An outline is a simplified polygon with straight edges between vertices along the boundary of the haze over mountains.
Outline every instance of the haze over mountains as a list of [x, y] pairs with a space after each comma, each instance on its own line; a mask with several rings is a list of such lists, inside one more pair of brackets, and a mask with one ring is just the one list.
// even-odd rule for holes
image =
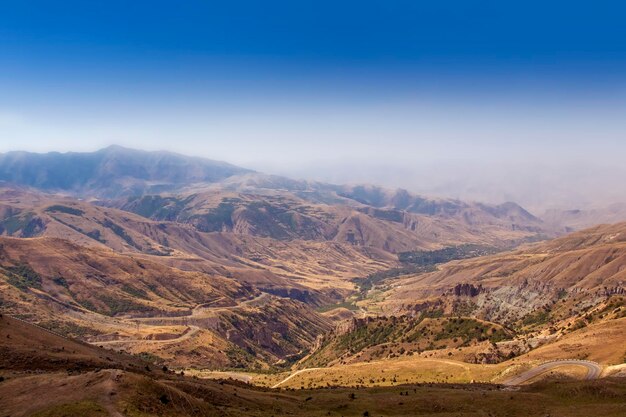
[[[163, 152], [149, 152], [112, 147], [94, 153], [36, 154], [17, 152], [0, 155], [0, 306], [3, 312], [63, 335], [107, 348], [139, 355], [155, 364], [213, 377], [216, 369], [256, 385], [313, 388], [332, 385], [385, 385], [393, 381], [374, 377], [383, 367], [392, 366], [407, 382], [440, 381], [471, 382], [502, 382], [521, 371], [516, 363], [534, 364], [532, 357], [555, 358], [562, 346], [577, 345], [575, 358], [599, 361], [608, 374], [618, 373], [623, 354], [621, 333], [625, 322], [625, 223], [601, 226], [562, 236], [600, 213], [572, 212], [570, 216], [541, 219], [512, 201], [496, 205], [422, 196], [401, 189], [391, 190], [369, 185], [336, 185], [263, 174], [224, 163]], [[428, 376], [412, 369], [434, 364], [444, 369]], [[462, 375], [448, 370], [466, 364], [475, 366]], [[588, 334], [602, 334], [607, 346]]]
[[[223, 162], [194, 157], [189, 157], [169, 152], [144, 152], [116, 146], [111, 146], [96, 152], [80, 152], [38, 154], [27, 152], [10, 152], [0, 155], [0, 181], [29, 187], [46, 192], [61, 193], [82, 198], [114, 199], [149, 194], [169, 193], [180, 194], [208, 188], [235, 191], [268, 192], [287, 191], [312, 202], [354, 204], [351, 200], [376, 207], [390, 207], [415, 213], [430, 214], [442, 209], [441, 202], [445, 202], [448, 210], [461, 203], [455, 199], [437, 198], [424, 198], [402, 190], [393, 191], [376, 186], [340, 186], [314, 181], [294, 180], [284, 177], [263, 174]], [[542, 198], [549, 203], [545, 206], [532, 203], [540, 216], [553, 229], [565, 231], [575, 230], [602, 222], [617, 222], [626, 215], [626, 205], [621, 203], [606, 205], [601, 200], [592, 208], [581, 209], [576, 204], [566, 209], [553, 209], [545, 211], [550, 205], [549, 201], [560, 207], [559, 196], [547, 195]], [[445, 187], [439, 190], [431, 189], [436, 194], [446, 194]], [[466, 194], [450, 189], [449, 194]], [[446, 169], [444, 165], [436, 170]], [[407, 171], [406, 176], [414, 175]], [[491, 201], [490, 196], [483, 196]]]
[[[563, 155], [566, 149], [545, 154], [543, 148], [537, 148], [529, 155], [521, 142], [516, 152], [504, 146], [497, 149], [465, 150], [460, 155], [451, 156], [446, 149], [427, 157], [419, 156], [419, 149], [406, 153], [413, 158], [403, 159], [404, 151], [395, 155], [356, 159], [347, 156], [341, 159], [284, 167], [280, 164], [251, 163], [246, 165], [261, 171], [277, 173], [293, 177], [336, 183], [371, 183], [386, 187], [402, 187], [423, 195], [455, 198], [463, 200], [480, 201], [493, 204], [505, 201], [514, 201], [540, 216], [547, 210], [582, 210], [603, 209], [616, 203], [626, 204], [626, 187], [621, 180], [626, 176], [626, 168], [615, 158], [623, 152], [616, 150], [617, 155], [605, 156], [604, 151], [609, 152], [610, 147], [602, 147], [572, 156]], [[490, 154], [490, 152], [498, 153], [491, 158], [476, 155]], [[454, 145], [450, 145], [450, 152], [454, 152]]]

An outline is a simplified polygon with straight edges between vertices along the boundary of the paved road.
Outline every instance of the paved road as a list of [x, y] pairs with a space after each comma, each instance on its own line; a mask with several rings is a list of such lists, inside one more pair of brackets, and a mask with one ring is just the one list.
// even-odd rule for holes
[[576, 365], [586, 367], [588, 371], [585, 377], [586, 380], [590, 380], [598, 378], [600, 376], [602, 369], [596, 362], [581, 360], [558, 360], [556, 361], [546, 362], [506, 381], [502, 384], [510, 386], [520, 385], [543, 373], [560, 366]]

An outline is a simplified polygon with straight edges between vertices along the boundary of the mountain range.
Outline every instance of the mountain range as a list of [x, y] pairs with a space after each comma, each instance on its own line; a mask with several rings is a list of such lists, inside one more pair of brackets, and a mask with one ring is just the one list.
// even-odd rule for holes
[[[569, 228], [555, 214], [543, 221], [512, 201], [497, 205], [421, 196], [402, 190], [390, 190], [371, 185], [338, 185], [267, 175], [224, 163], [165, 152], [144, 152], [115, 146], [91, 153], [39, 154], [16, 152], [0, 155], [0, 306], [3, 312], [58, 333], [110, 349], [141, 355], [160, 366], [197, 370], [234, 369], [277, 373], [312, 367], [353, 366], [379, 360], [409, 360], [409, 356], [445, 357], [468, 363], [501, 363], [596, 325], [611, 329], [623, 323], [625, 223], [601, 226], [562, 236]], [[614, 362], [621, 355], [617, 347], [605, 357]], [[273, 377], [258, 380], [260, 384], [278, 383]]]

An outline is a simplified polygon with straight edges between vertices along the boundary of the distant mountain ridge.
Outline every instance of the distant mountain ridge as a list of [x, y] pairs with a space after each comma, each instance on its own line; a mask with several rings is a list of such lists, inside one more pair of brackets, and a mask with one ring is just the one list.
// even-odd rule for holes
[[[149, 152], [112, 146], [92, 153], [55, 153], [39, 154], [23, 152], [0, 153], [0, 181], [49, 193], [89, 199], [96, 198], [100, 204], [120, 208], [155, 220], [191, 223], [200, 231], [209, 232], [229, 231], [282, 239], [332, 237], [345, 234], [348, 241], [361, 242], [368, 246], [375, 241], [377, 246], [393, 251], [409, 250], [415, 244], [414, 237], [401, 239], [404, 243], [383, 242], [390, 229], [401, 228], [392, 235], [419, 234], [426, 241], [456, 240], [450, 233], [455, 232], [465, 236], [486, 234], [487, 230], [513, 232], [515, 236], [497, 236], [495, 241], [521, 238], [516, 234], [552, 236], [552, 230], [537, 218], [515, 203], [509, 202], [499, 205], [489, 205], [442, 198], [433, 199], [413, 194], [403, 189], [391, 190], [372, 185], [339, 185], [294, 179], [258, 173], [223, 162], [165, 152]], [[382, 231], [371, 219], [386, 222]], [[438, 226], [432, 229], [432, 219], [437, 219]]]
[[63, 153], [53, 152], [42, 154], [18, 151], [0, 154], [0, 180], [49, 192], [69, 193], [81, 197], [89, 197], [112, 198], [127, 195], [135, 195], [150, 192], [156, 193], [174, 190], [182, 186], [200, 182], [207, 183], [216, 182], [237, 174], [249, 173], [253, 171], [222, 162], [195, 157], [190, 157], [164, 151], [149, 152], [130, 149], [117, 146], [111, 146], [95, 152], [73, 152]]
[[548, 224], [557, 229], [561, 229], [566, 232], [583, 229], [602, 223], [616, 223], [626, 221], [626, 203], [615, 203], [605, 207], [601, 207], [592, 209], [548, 210], [542, 214], [542, 218]]

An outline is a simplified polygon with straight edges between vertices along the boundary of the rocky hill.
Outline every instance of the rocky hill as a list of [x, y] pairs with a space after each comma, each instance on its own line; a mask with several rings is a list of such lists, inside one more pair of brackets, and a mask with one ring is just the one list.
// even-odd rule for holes
[[437, 271], [401, 278], [394, 283], [394, 288], [389, 289], [383, 308], [388, 311], [417, 308], [427, 300], [448, 300], [450, 308], [457, 300], [470, 305], [475, 316], [511, 324], [518, 320], [529, 321], [543, 308], [548, 312], [540, 314], [545, 323], [548, 316], [561, 309], [561, 315], [574, 315], [605, 300], [612, 295], [622, 295], [626, 290], [626, 222], [613, 225], [602, 225], [553, 240], [533, 245], [508, 253], [452, 262], [440, 266]]

